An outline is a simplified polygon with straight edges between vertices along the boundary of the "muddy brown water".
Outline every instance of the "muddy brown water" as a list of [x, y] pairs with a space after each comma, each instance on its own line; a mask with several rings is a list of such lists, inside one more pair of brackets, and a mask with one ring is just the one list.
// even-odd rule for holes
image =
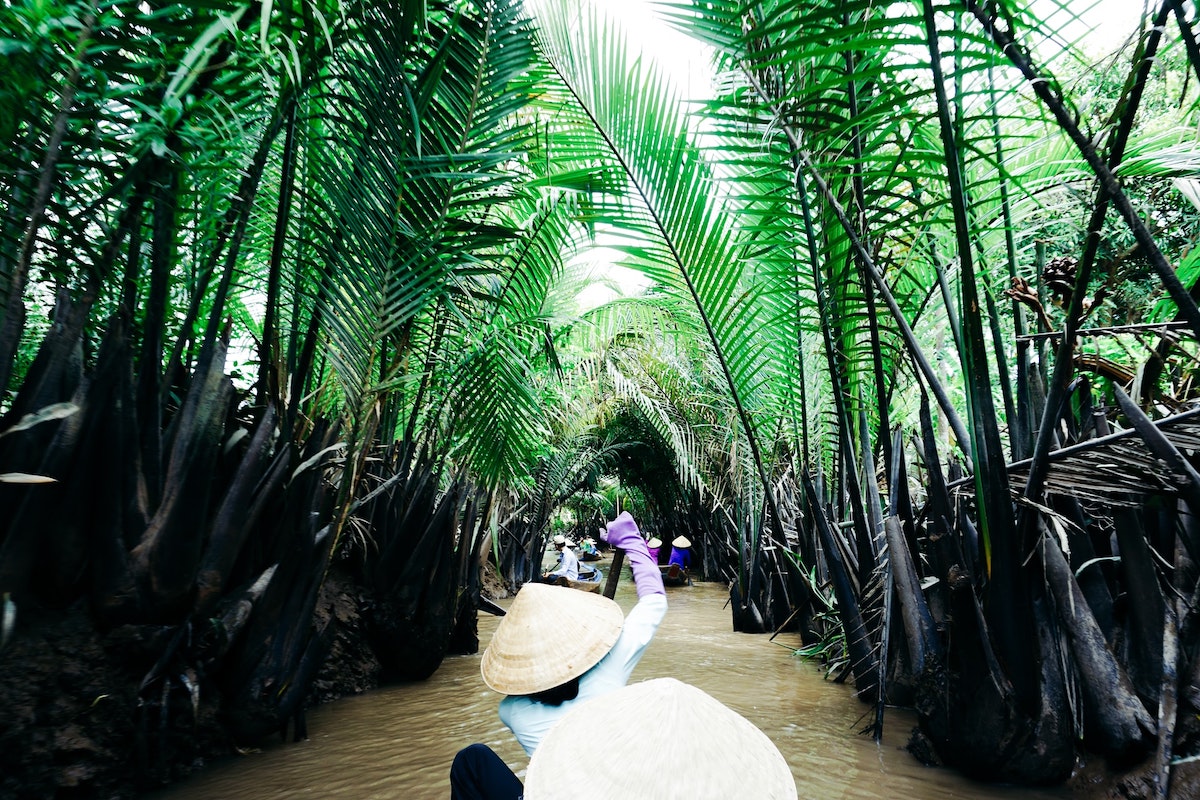
[[[633, 681], [670, 676], [699, 687], [755, 723], [775, 742], [793, 769], [800, 798], [881, 800], [897, 798], [997, 800], [1019, 798], [1070, 798], [1066, 789], [1036, 790], [979, 784], [947, 769], [924, 767], [903, 748], [916, 719], [910, 712], [888, 709], [882, 744], [856, 732], [867, 725], [868, 706], [854, 699], [849, 687], [824, 680], [821, 668], [792, 656], [799, 638], [732, 633], [725, 586], [715, 583], [697, 583], [690, 587], [668, 588], [669, 612], [633, 677]], [[420, 800], [449, 798], [448, 768], [457, 749], [473, 742], [486, 742], [522, 775], [528, 760], [497, 716], [498, 696], [479, 679], [479, 655], [449, 657], [429, 681], [388, 687], [309, 710], [309, 741], [274, 746], [221, 763], [154, 796], [159, 800], [211, 800], [215, 798], [322, 798], [326, 800]], [[616, 599], [626, 611], [637, 601], [628, 578], [622, 580]], [[498, 618], [480, 614], [481, 650], [495, 629]], [[603, 755], [580, 748], [578, 769], [583, 780], [590, 761]], [[646, 741], [652, 744], [655, 733], [647, 730]]]

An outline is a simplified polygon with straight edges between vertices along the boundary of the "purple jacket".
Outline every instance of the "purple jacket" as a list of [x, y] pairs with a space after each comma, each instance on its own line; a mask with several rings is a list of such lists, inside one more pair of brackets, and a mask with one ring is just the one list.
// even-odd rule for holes
[[689, 569], [691, 557], [690, 549], [682, 549], [672, 546], [671, 553], [668, 564], [678, 564], [681, 569]]

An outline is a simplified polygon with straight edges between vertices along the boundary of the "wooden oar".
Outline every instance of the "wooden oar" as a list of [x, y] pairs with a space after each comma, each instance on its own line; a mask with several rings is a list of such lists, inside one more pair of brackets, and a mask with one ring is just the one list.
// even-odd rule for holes
[[610, 566], [610, 572], [603, 593], [605, 597], [611, 599], [614, 597], [623, 564], [625, 554], [623, 549], [615, 548], [612, 562]]
[[506, 616], [506, 610], [493, 601], [480, 595], [479, 600], [479, 610], [498, 616]]

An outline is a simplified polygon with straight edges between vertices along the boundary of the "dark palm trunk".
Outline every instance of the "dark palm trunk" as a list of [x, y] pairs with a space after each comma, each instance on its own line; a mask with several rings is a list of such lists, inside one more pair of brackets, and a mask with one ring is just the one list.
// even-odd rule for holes
[[269, 402], [277, 404], [281, 401], [279, 380], [280, 352], [277, 316], [280, 305], [280, 288], [283, 262], [291, 213], [297, 164], [296, 119], [296, 105], [291, 103], [285, 111], [285, 136], [282, 156], [279, 193], [273, 236], [269, 260], [263, 332], [259, 347], [258, 403], [261, 407]]
[[1073, 662], [1081, 673], [1085, 741], [1098, 752], [1117, 763], [1127, 763], [1145, 754], [1156, 730], [1154, 722], [1139, 701], [1127, 676], [1112, 654], [1057, 544], [1047, 537], [1041, 549], [1047, 584], [1055, 602], [1055, 607], [1073, 654]]
[[90, 45], [96, 20], [94, 7], [80, 18], [75, 60], [70, 73], [62, 85], [58, 107], [44, 155], [38, 169], [38, 184], [25, 214], [26, 218], [16, 261], [8, 275], [9, 280], [3, 317], [0, 317], [0, 391], [7, 390], [14, 358], [23, 331], [25, 319], [24, 294], [39, 232], [45, 218], [54, 186], [76, 92], [90, 53]]
[[1153, 555], [1148, 543], [1141, 515], [1131, 510], [1122, 510], [1115, 515], [1115, 533], [1119, 546], [1122, 583], [1128, 595], [1126, 606], [1128, 618], [1124, 628], [1128, 643], [1125, 657], [1132, 685], [1149, 709], [1158, 704], [1161, 687], [1163, 622], [1166, 612], [1166, 605], [1160, 585]]
[[1025, 641], [1032, 619], [1027, 595], [1022, 587], [1021, 562], [1024, 550], [1013, 524], [1013, 506], [1009, 498], [1006, 472], [994, 466], [1005, 464], [988, 370], [986, 345], [982, 327], [980, 299], [976, 281], [968, 202], [941, 65], [941, 55], [932, 0], [923, 0], [925, 31], [929, 53], [956, 233], [960, 267], [965, 349], [962, 355], [971, 417], [972, 449], [979, 525], [982, 532], [990, 581], [986, 607], [1019, 702], [1027, 707], [1033, 707], [1036, 682], [1035, 666], [1029, 659]]
[[439, 488], [441, 474], [425, 452], [409, 462], [403, 445], [386, 460], [390, 471], [408, 466], [388, 492], [364, 507], [364, 516], [371, 522], [371, 536], [378, 553], [363, 560], [362, 574], [369, 593], [363, 609], [368, 641], [384, 666], [385, 674], [394, 679], [423, 680], [436, 671], [446, 653], [457, 618], [457, 596], [459, 568], [454, 559], [454, 542], [461, 537], [470, 541], [470, 533], [461, 527], [466, 488], [459, 479], [441, 492]]
[[170, 275], [175, 256], [177, 202], [180, 178], [178, 168], [165, 159], [159, 158], [152, 161], [155, 166], [150, 171], [158, 176], [154, 183], [152, 206], [152, 239], [149, 292], [146, 299], [140, 364], [138, 370], [138, 415], [142, 431], [142, 456], [148, 505], [155, 508], [162, 501], [163, 475], [161, 471], [163, 418], [161, 381], [162, 356], [166, 332]]
[[227, 343], [222, 341], [202, 351], [186, 400], [171, 425], [164, 475], [162, 502], [154, 511], [140, 542], [131, 554], [137, 570], [145, 582], [146, 602], [166, 615], [177, 614], [189, 602], [211, 512], [210, 502], [213, 492], [210, 478], [216, 465], [233, 388], [223, 369]]
[[831, 579], [838, 603], [838, 612], [845, 636], [857, 694], [866, 699], [874, 699], [879, 691], [878, 663], [861, 614], [856, 593], [852, 585], [849, 572], [842, 558], [836, 536], [823, 510], [816, 501], [816, 495], [811, 480], [806, 477], [804, 483], [814, 514], [815, 525], [824, 548]]

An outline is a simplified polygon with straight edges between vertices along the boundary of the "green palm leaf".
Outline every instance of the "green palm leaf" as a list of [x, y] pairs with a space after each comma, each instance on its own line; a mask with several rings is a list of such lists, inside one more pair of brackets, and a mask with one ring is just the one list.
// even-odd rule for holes
[[622, 246], [629, 256], [628, 264], [642, 270], [672, 296], [693, 306], [704, 337], [710, 344], [735, 407], [738, 425], [748, 444], [761, 491], [766, 491], [768, 467], [758, 448], [773, 426], [768, 399], [777, 389], [781, 368], [772, 347], [777, 340], [761, 327], [772, 322], [772, 314], [759, 314], [767, 289], [750, 277], [762, 255], [743, 237], [720, 192], [714, 191], [716, 178], [698, 146], [696, 135], [654, 66], [630, 57], [612, 25], [588, 13], [577, 24], [560, 8], [545, 8], [539, 15], [547, 57], [570, 95], [561, 102], [575, 101], [601, 139], [586, 142], [593, 148], [591, 158], [617, 164], [629, 183], [619, 222], [631, 240]]

